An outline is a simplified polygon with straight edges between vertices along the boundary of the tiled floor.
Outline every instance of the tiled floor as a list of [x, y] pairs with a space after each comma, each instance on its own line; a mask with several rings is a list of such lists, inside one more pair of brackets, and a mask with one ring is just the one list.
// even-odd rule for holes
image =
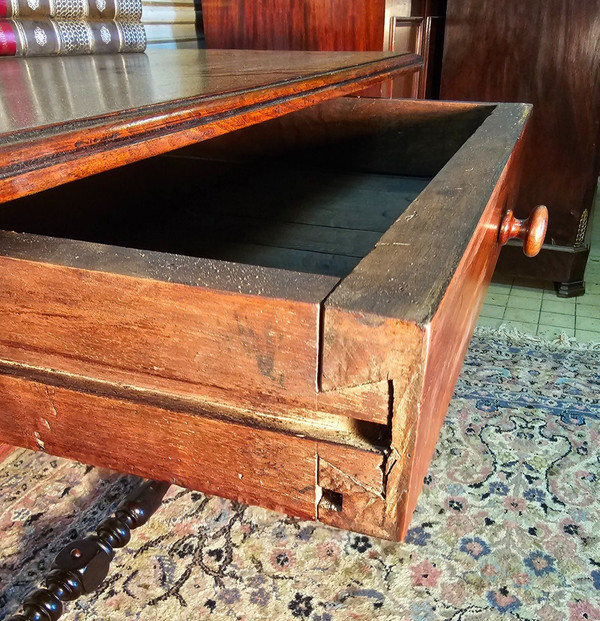
[[497, 327], [504, 325], [531, 335], [538, 335], [552, 339], [562, 334], [573, 337], [582, 342], [600, 342], [600, 213], [600, 202], [596, 202], [596, 216], [591, 236], [591, 250], [585, 274], [586, 294], [580, 297], [564, 299], [556, 297], [553, 282], [539, 283], [529, 280], [494, 278], [483, 306], [478, 324], [482, 326]]

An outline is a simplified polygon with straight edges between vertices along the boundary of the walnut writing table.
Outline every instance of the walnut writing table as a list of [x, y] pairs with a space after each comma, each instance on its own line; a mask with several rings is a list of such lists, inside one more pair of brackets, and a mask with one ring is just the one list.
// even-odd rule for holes
[[518, 177], [521, 142], [529, 106], [338, 98], [420, 65], [411, 54], [208, 51], [182, 50], [123, 56], [0, 61], [0, 193], [0, 441], [177, 484], [393, 540], [405, 534], [502, 241], [518, 234], [531, 254], [541, 243], [544, 210], [537, 210], [529, 223], [511, 221], [510, 209]]

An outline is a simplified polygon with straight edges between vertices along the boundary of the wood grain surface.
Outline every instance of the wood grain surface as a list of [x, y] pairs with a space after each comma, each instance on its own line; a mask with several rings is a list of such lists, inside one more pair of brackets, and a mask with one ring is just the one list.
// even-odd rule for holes
[[232, 0], [225, 2], [218, 0], [204, 0], [202, 5], [206, 42], [208, 48], [225, 49], [302, 50], [380, 50], [387, 49], [384, 42], [385, 14], [385, 2], [381, 0], [330, 0], [326, 2], [298, 0]]
[[[363, 529], [370, 534], [385, 536], [382, 465], [384, 458], [383, 449], [361, 448], [327, 442], [201, 416], [173, 406], [166, 409], [152, 404], [47, 384], [0, 373], [0, 425], [3, 437], [16, 445], [74, 459], [85, 463], [173, 483], [250, 504], [258, 505], [306, 519], [317, 519], [335, 526]], [[342, 517], [320, 505], [322, 488], [328, 486], [343, 492], [346, 504]], [[94, 432], [81, 432], [89, 428], [92, 420]], [[77, 442], [71, 441], [77, 428]], [[373, 497], [378, 501], [373, 508]]]
[[194, 489], [286, 512], [307, 519], [315, 519], [315, 467], [316, 445], [314, 441], [201, 417], [113, 398], [107, 398], [0, 375], [0, 424], [4, 438], [16, 445], [70, 458], [86, 463], [154, 479], [170, 481]]
[[[421, 60], [416, 55], [372, 52], [288, 52], [275, 55], [260, 51], [186, 50], [150, 50], [146, 54], [87, 56], [63, 58], [4, 59], [0, 67], [0, 104], [3, 109], [0, 118], [0, 197], [5, 201], [231, 131], [374, 84], [400, 71], [418, 68]], [[67, 105], [55, 105], [58, 100]]]
[[[118, 246], [10, 231], [0, 235], [0, 440], [159, 479], [397, 541], [405, 534], [499, 249], [498, 230], [504, 210], [512, 207], [518, 178], [523, 133], [531, 108], [521, 104], [489, 106], [355, 99], [330, 103], [216, 140], [212, 154], [225, 153], [243, 167], [266, 150], [275, 159], [289, 158], [294, 167], [311, 160], [322, 175], [327, 161], [339, 180], [354, 173], [369, 184], [376, 175], [378, 190], [408, 168], [434, 177], [383, 234], [373, 248], [345, 278], [295, 272], [127, 247], [127, 233]], [[107, 214], [99, 206], [78, 222], [68, 222], [62, 232], [90, 232]], [[260, 217], [266, 207], [259, 199], [245, 203], [236, 199], [229, 217]], [[188, 172], [203, 161], [202, 150], [186, 150], [164, 160], [166, 170], [184, 156]], [[284, 191], [275, 183], [285, 219], [292, 217]], [[50, 225], [59, 236], [61, 223], [41, 219], [41, 230]], [[32, 199], [28, 214], [42, 213]], [[65, 187], [73, 200], [76, 183]]]
[[332, 293], [325, 302], [322, 379], [323, 388], [355, 385], [388, 379], [393, 386], [390, 452], [382, 467], [386, 473], [384, 528], [389, 538], [403, 538], [408, 528], [463, 359], [500, 250], [498, 231], [505, 210], [512, 208], [519, 182], [524, 130], [531, 109], [523, 105], [507, 106], [499, 105], [382, 238], [376, 247]]
[[275, 162], [279, 158], [292, 159], [302, 166], [309, 164], [348, 173], [370, 173], [430, 178], [438, 174], [443, 167], [494, 110], [496, 106], [457, 102], [443, 102], [408, 100], [382, 101], [378, 99], [346, 97], [331, 100], [276, 119], [179, 150], [176, 155], [217, 159], [227, 161], [249, 161], [269, 154]]
[[209, 404], [224, 404], [266, 412], [285, 412], [287, 417], [311, 418], [318, 415], [355, 418], [386, 424], [389, 412], [387, 384], [372, 385], [357, 389], [318, 393], [320, 303], [339, 280], [333, 277], [280, 270], [17, 233], [4, 232], [0, 234], [0, 263], [5, 265], [0, 307], [0, 358], [29, 366], [51, 369], [77, 377], [90, 378], [200, 399]]
[[397, 409], [397, 426], [393, 429], [392, 446], [396, 441], [403, 446], [407, 436], [414, 436], [414, 444], [411, 448], [409, 492], [403, 505], [399, 521], [399, 534], [402, 538], [408, 529], [439, 434], [472, 334], [492, 276], [501, 247], [499, 243], [497, 231], [505, 210], [510, 209], [516, 199], [520, 175], [524, 141], [519, 139], [497, 182], [478, 224], [437, 309], [428, 327], [424, 348], [423, 387], [419, 402], [415, 401], [411, 404], [419, 412], [414, 418], [416, 425], [414, 432], [407, 432], [406, 422], [414, 417]]
[[[395, 376], [394, 366], [404, 370], [403, 351], [411, 352], [432, 320], [464, 255], [497, 183], [521, 134], [530, 110], [527, 105], [499, 105], [459, 150], [399, 219], [385, 233], [375, 247], [326, 299], [322, 382], [324, 387], [352, 385]], [[371, 326], [383, 326], [378, 340]]]

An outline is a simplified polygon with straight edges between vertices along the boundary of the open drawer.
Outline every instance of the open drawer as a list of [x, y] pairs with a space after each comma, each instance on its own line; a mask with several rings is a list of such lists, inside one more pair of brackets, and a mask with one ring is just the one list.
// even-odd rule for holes
[[498, 253], [499, 226], [516, 190], [523, 132], [530, 108], [520, 104], [482, 105], [344, 98], [335, 100], [174, 152], [10, 202], [0, 212], [0, 440], [110, 468], [162, 480], [373, 535], [399, 540], [406, 532]]

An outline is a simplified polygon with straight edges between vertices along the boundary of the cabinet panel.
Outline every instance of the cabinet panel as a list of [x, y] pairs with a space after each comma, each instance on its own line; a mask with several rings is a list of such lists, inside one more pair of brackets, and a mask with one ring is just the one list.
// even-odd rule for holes
[[550, 212], [547, 254], [564, 250], [562, 260], [541, 256], [534, 262], [512, 259], [506, 269], [551, 280], [582, 280], [585, 260], [574, 261], [574, 274], [564, 273], [559, 264], [573, 261], [574, 251], [585, 252], [585, 226], [591, 214], [594, 193], [600, 168], [600, 116], [600, 0], [549, 0], [543, 4], [513, 0], [449, 0], [447, 13], [441, 96], [445, 99], [480, 101], [520, 101], [534, 104], [530, 138], [524, 157], [524, 174], [516, 210], [525, 215], [537, 201], [546, 204]]

